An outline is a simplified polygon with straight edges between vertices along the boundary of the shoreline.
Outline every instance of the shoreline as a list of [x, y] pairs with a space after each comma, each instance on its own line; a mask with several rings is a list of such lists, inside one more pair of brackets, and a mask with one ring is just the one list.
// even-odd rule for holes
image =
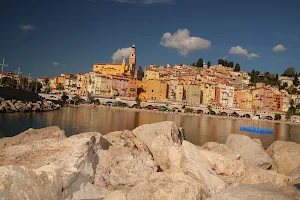
[[[230, 119], [243, 120], [260, 122], [264, 122], [277, 123], [293, 125], [300, 125], [300, 123], [292, 122], [279, 121], [271, 120], [256, 119], [246, 118], [233, 117], [225, 116], [213, 115], [199, 114], [191, 113], [173, 112], [163, 111], [153, 110], [139, 109], [135, 108], [119, 107], [108, 106], [98, 105], [96, 107], [92, 107], [94, 106], [88, 104], [84, 104], [84, 105], [77, 106], [74, 108], [76, 108], [85, 107], [100, 108], [104, 108], [116, 110], [124, 110], [136, 112], [147, 112], [163, 114], [169, 114], [187, 116], [206, 117], [213, 118]], [[75, 107], [71, 106], [67, 106], [70, 107]]]

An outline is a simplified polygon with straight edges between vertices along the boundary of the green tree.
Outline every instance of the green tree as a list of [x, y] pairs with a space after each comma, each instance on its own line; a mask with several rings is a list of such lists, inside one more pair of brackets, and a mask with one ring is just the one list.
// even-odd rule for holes
[[290, 106], [286, 114], [286, 119], [289, 120], [290, 120], [291, 116], [295, 114], [296, 112], [296, 107], [294, 106], [294, 102], [295, 103], [293, 99], [291, 99], [290, 102]]
[[[229, 62], [228, 65], [228, 67], [233, 68], [234, 67], [234, 63], [233, 62]], [[237, 64], [238, 64], [238, 63], [237, 62]]]
[[29, 82], [28, 83], [28, 78], [26, 77], [20, 77], [20, 83], [19, 87], [23, 90], [27, 89]]
[[296, 71], [293, 67], [289, 67], [291, 68], [288, 68], [284, 71], [283, 76], [286, 76], [291, 77], [295, 76], [295, 73]]
[[222, 59], [218, 59], [218, 64], [225, 66], [224, 65], [224, 60]]
[[203, 59], [201, 58], [199, 58], [196, 64], [196, 67], [201, 67], [202, 69], [203, 65]]
[[296, 74], [293, 81], [294, 86], [296, 86], [296, 88], [299, 84], [299, 81], [297, 73]]
[[135, 99], [137, 105], [141, 105], [139, 104], [143, 101], [137, 97]]
[[280, 121], [282, 117], [281, 118], [281, 114], [276, 113], [275, 116], [275, 120]]
[[283, 90], [288, 87], [288, 84], [286, 83], [284, 83], [281, 87], [280, 89]]
[[62, 101], [66, 102], [69, 98], [69, 96], [68, 96], [64, 93], [61, 98], [62, 100]]
[[81, 98], [79, 95], [76, 95], [72, 97], [72, 99], [74, 103], [74, 104], [78, 104], [78, 103]]
[[234, 71], [239, 72], [240, 72], [240, 67], [239, 63], [236, 63], [234, 70]]
[[2, 84], [6, 86], [13, 87], [17, 86], [16, 85], [16, 80], [13, 79], [9, 77], [3, 77], [2, 80]]
[[208, 69], [211, 65], [211, 62], [209, 60], [207, 63], [207, 64]]
[[279, 78], [277, 73], [276, 76], [276, 80], [280, 79]]

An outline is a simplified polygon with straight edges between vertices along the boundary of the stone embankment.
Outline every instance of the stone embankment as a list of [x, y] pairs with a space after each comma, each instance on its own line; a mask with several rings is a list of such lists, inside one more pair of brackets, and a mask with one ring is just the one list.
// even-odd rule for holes
[[60, 105], [52, 103], [51, 101], [42, 101], [32, 102], [28, 102], [13, 100], [5, 100], [1, 98], [0, 99], [0, 113], [4, 113], [23, 112], [37, 112], [52, 111], [60, 108]]
[[36, 130], [30, 129], [12, 138], [4, 138], [0, 140], [0, 193], [1, 199], [28, 199], [32, 200], [47, 199], [52, 200], [65, 199], [69, 200], [88, 199], [117, 200], [210, 200], [257, 200], [261, 199], [276, 200], [285, 200], [300, 199], [300, 192], [295, 186], [300, 183], [300, 145], [292, 142], [275, 141], [267, 150], [263, 149], [261, 142], [242, 135], [229, 135], [226, 144], [210, 142], [200, 147], [192, 144], [184, 140], [183, 130], [179, 128], [172, 122], [163, 122], [154, 124], [143, 125], [131, 131], [118, 131], [103, 135], [97, 132], [83, 133], [69, 137], [65, 136], [64, 131], [55, 126]]

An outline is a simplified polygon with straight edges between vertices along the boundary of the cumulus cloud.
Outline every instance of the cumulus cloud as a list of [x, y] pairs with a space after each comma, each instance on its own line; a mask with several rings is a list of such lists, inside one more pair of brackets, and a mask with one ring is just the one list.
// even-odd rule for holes
[[126, 47], [128, 48], [121, 48], [116, 51], [111, 57], [114, 63], [122, 60], [124, 57], [129, 58], [131, 49], [131, 47]]
[[285, 49], [288, 49], [281, 44], [276, 45], [278, 46], [273, 47], [273, 52], [281, 52], [287, 50]]
[[190, 31], [187, 29], [181, 29], [177, 30], [172, 36], [172, 34], [168, 32], [163, 34], [160, 44], [165, 47], [177, 49], [180, 55], [185, 56], [186, 56], [190, 53], [197, 50], [206, 49], [210, 47], [211, 46], [211, 42], [207, 40], [203, 39], [199, 37], [191, 37], [190, 35]]
[[21, 24], [23, 25], [19, 25], [19, 29], [25, 32], [35, 30], [37, 29], [37, 27], [33, 25], [29, 24]]
[[255, 58], [259, 58], [259, 55], [254, 53], [249, 53], [247, 49], [243, 49], [242, 47], [238, 45], [239, 46], [231, 47], [231, 48], [229, 52], [231, 54], [239, 55], [247, 57], [249, 59]]
[[157, 3], [166, 4], [174, 3], [176, 1], [174, 0], [112, 0], [114, 1], [122, 3], [140, 4], [143, 4], [148, 5]]

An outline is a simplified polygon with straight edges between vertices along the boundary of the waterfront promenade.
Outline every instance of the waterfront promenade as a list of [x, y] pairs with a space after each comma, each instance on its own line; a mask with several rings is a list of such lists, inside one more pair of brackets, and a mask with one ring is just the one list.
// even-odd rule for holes
[[[247, 118], [252, 118], [256, 115], [258, 115], [262, 118], [266, 117], [270, 117], [274, 119], [276, 113], [269, 113], [261, 112], [257, 111], [255, 115], [253, 112], [245, 111], [238, 109], [233, 108], [231, 109], [225, 109], [211, 108], [211, 110], [215, 112], [217, 114], [221, 114], [224, 116], [228, 116], [234, 113], [236, 113], [240, 116], [245, 116], [245, 119], [247, 114]], [[181, 109], [183, 105], [172, 102], [141, 102], [141, 107], [154, 106], [158, 107], [161, 106], [168, 107], [172, 109], [176, 109], [181, 110]], [[98, 99], [101, 104], [103, 105], [109, 103], [113, 104], [115, 102], [119, 102], [126, 103], [126, 104], [128, 108], [132, 108], [137, 105], [136, 101], [132, 100], [120, 99], [102, 98], [95, 98], [95, 100]], [[206, 114], [210, 112], [206, 105], [205, 107], [204, 105], [202, 106], [185, 106], [199, 112]], [[57, 100], [61, 98], [61, 95], [50, 94], [40, 93], [39, 95], [46, 99], [51, 100]], [[87, 101], [87, 97], [80, 97], [84, 100]], [[70, 99], [76, 95], [68, 95]], [[283, 115], [284, 117], [284, 113], [280, 113]]]

